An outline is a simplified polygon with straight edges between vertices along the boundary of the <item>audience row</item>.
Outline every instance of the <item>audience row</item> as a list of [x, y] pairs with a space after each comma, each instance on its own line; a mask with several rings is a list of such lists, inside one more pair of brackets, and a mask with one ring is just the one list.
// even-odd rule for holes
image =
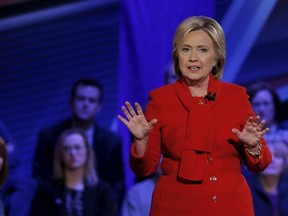
[[[1, 189], [0, 216], [5, 212], [6, 216], [69, 215], [99, 215], [148, 216], [149, 212], [151, 199], [155, 184], [161, 174], [161, 166], [158, 172], [150, 177], [134, 184], [129, 190], [125, 190], [125, 181], [122, 154], [122, 144], [120, 136], [106, 128], [101, 127], [95, 120], [101, 109], [103, 96], [103, 87], [98, 81], [91, 79], [80, 79], [72, 87], [70, 99], [72, 117], [60, 121], [39, 131], [33, 163], [33, 175], [30, 180], [17, 176], [17, 169], [19, 157], [18, 150], [15, 146], [12, 137], [4, 123], [0, 121], [0, 183]], [[250, 97], [250, 101], [256, 114], [266, 120], [266, 126], [271, 129], [264, 137], [273, 156], [272, 164], [263, 172], [254, 175], [244, 168], [243, 173], [246, 178], [252, 192], [255, 216], [276, 215], [288, 215], [288, 173], [288, 130], [282, 124], [283, 120], [280, 114], [281, 103], [276, 92], [269, 84], [260, 82], [247, 87], [247, 92]], [[168, 66], [165, 76], [165, 84], [174, 83], [177, 79], [173, 69], [173, 65]]]

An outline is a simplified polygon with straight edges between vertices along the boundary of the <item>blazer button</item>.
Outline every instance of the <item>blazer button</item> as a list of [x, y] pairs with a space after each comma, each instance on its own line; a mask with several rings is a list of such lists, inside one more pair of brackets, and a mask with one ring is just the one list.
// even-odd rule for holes
[[217, 177], [215, 176], [211, 176], [210, 179], [210, 181], [214, 181], [213, 182], [217, 181]]
[[218, 198], [215, 194], [212, 198], [212, 200], [215, 204], [217, 202]]
[[210, 163], [212, 163], [213, 159], [214, 158], [210, 157], [208, 159], [207, 157], [207, 162]]

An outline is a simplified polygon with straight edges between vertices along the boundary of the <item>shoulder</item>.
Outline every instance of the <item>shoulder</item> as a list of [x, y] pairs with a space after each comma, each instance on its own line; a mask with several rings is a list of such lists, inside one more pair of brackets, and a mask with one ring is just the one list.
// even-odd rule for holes
[[232, 94], [238, 94], [236, 93], [246, 94], [246, 91], [245, 87], [232, 83], [225, 82], [221, 82], [222, 89], [226, 92], [230, 92]]
[[171, 92], [174, 91], [174, 84], [167, 84], [152, 90], [149, 93], [149, 95], [153, 95], [157, 96], [158, 95], [163, 96], [163, 94], [166, 94]]
[[109, 140], [115, 142], [121, 142], [121, 138], [120, 135], [113, 131], [105, 127], [99, 125], [95, 123], [94, 125], [94, 129], [95, 135], [98, 140]]
[[155, 184], [156, 186], [156, 182], [153, 178], [150, 178], [146, 179], [140, 182], [136, 183], [129, 189], [129, 193], [137, 194], [137, 193], [141, 194], [143, 191], [147, 191], [145, 192], [149, 193], [154, 190]]
[[162, 105], [170, 102], [171, 103], [173, 103], [174, 99], [175, 96], [176, 98], [175, 88], [175, 84], [167, 84], [169, 85], [165, 85], [152, 90], [149, 93], [149, 99], [150, 103], [148, 104], [154, 103], [158, 104], [161, 108]]
[[71, 121], [70, 119], [66, 119], [61, 121], [60, 121], [48, 126], [41, 129], [40, 128], [39, 134], [57, 134], [61, 132], [67, 128], [69, 128], [71, 125]]
[[224, 82], [220, 82], [221, 90], [220, 97], [224, 99], [229, 100], [230, 102], [234, 101], [238, 103], [243, 103], [244, 101], [248, 101], [249, 97], [247, 93], [246, 92], [246, 88], [242, 86], [232, 83]]

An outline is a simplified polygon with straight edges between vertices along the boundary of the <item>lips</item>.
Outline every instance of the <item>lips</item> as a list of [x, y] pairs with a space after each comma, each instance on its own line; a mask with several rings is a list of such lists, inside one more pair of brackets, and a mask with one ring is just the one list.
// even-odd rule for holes
[[201, 68], [197, 66], [189, 66], [188, 69], [191, 70], [199, 70]]

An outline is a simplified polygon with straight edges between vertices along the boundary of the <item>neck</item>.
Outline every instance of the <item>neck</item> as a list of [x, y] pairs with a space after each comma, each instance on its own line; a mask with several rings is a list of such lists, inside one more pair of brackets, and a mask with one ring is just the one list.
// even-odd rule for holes
[[189, 87], [190, 93], [191, 91], [192, 96], [197, 97], [201, 97], [207, 95], [208, 89], [209, 79], [209, 75], [207, 78], [199, 80], [192, 81], [190, 80], [186, 80], [187, 83]]
[[278, 184], [280, 178], [279, 174], [278, 176], [274, 175], [260, 175], [259, 178], [262, 185], [264, 189], [267, 193], [273, 193], [277, 192]]
[[65, 170], [65, 184], [67, 188], [78, 190], [83, 190], [84, 188], [84, 171], [83, 169], [79, 169], [77, 170]]

